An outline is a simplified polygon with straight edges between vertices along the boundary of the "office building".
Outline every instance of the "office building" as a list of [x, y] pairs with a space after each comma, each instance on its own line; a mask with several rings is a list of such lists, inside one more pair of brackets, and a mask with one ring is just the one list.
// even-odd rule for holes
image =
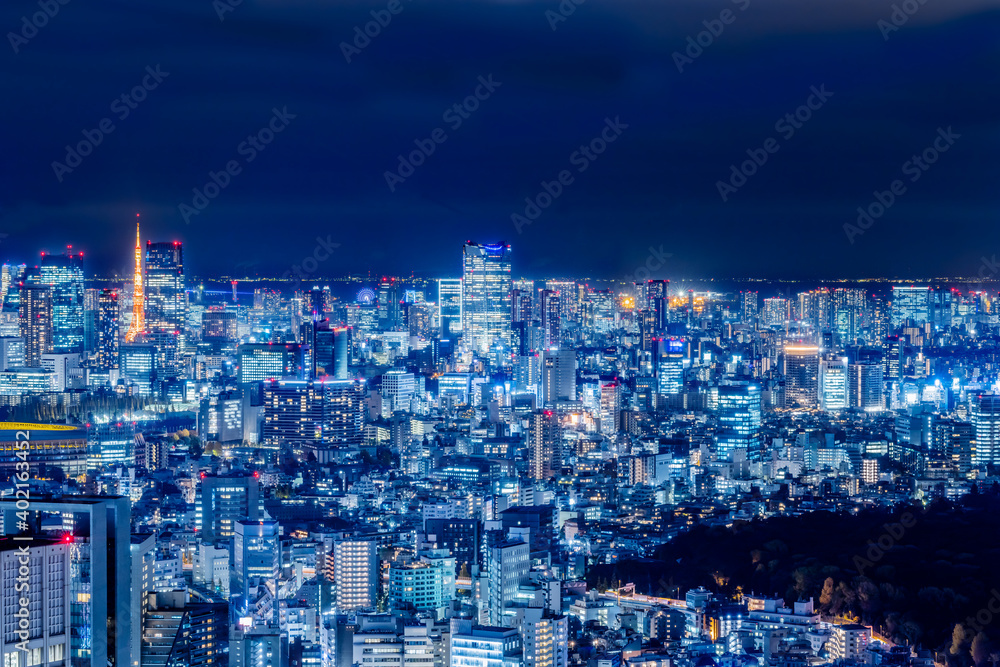
[[415, 375], [399, 369], [391, 369], [382, 375], [382, 384], [381, 393], [390, 412], [403, 411], [410, 411], [415, 389]]
[[912, 322], [917, 325], [921, 325], [929, 320], [930, 314], [930, 300], [932, 292], [928, 286], [904, 286], [896, 285], [892, 287], [891, 324], [894, 329], [902, 326], [908, 322]]
[[763, 450], [761, 431], [762, 418], [761, 391], [759, 385], [747, 383], [736, 385], [723, 385], [718, 388], [718, 402], [717, 406], [718, 428], [715, 436], [716, 450], [720, 459], [731, 460], [736, 450], [745, 450], [748, 460], [757, 461], [762, 460]]
[[782, 372], [785, 380], [785, 408], [816, 408], [818, 403], [819, 373], [819, 363], [820, 353], [818, 347], [806, 345], [786, 345], [784, 349]]
[[467, 568], [466, 572], [471, 572], [472, 566], [480, 564], [480, 555], [481, 551], [480, 536], [481, 532], [479, 520], [473, 519], [444, 518], [429, 518], [424, 521], [424, 533], [430, 541], [432, 536], [436, 548], [448, 551], [454, 557], [457, 569]]
[[[61, 526], [56, 532], [56, 538], [68, 545], [69, 559], [69, 600], [70, 608], [68, 664], [90, 667], [131, 664], [132, 614], [130, 588], [130, 504], [128, 498], [111, 496], [102, 497], [82, 495], [59, 497], [33, 495], [29, 511], [28, 534], [42, 535], [42, 519], [45, 515], [62, 517]], [[15, 498], [9, 497], [0, 498], [4, 535], [15, 535], [24, 531], [18, 528], [19, 516]]]
[[308, 362], [306, 349], [297, 344], [249, 343], [238, 346], [237, 353], [239, 367], [238, 372], [238, 383], [242, 387], [276, 379], [288, 378], [303, 379], [304, 369]]
[[763, 300], [763, 307], [761, 315], [762, 322], [765, 327], [783, 327], [789, 318], [788, 307], [788, 300], [783, 298], [768, 298]]
[[547, 349], [543, 351], [541, 364], [542, 402], [546, 405], [553, 405], [560, 402], [577, 400], [576, 374], [577, 368], [576, 351], [571, 348], [566, 349]]
[[235, 535], [237, 523], [242, 520], [259, 521], [261, 517], [259, 480], [254, 476], [234, 475], [206, 476], [201, 482], [200, 512], [201, 524], [201, 538], [204, 542], [213, 543], [220, 541], [227, 542]]
[[70, 579], [70, 557], [71, 545], [66, 539], [39, 537], [26, 540], [16, 540], [9, 537], [0, 538], [0, 570], [3, 574], [0, 584], [0, 607], [3, 611], [5, 628], [0, 646], [0, 664], [7, 666], [36, 665], [68, 665], [70, 656], [71, 600]]
[[120, 376], [133, 394], [139, 396], [152, 396], [158, 391], [157, 358], [157, 349], [155, 345], [143, 343], [125, 343], [120, 345], [119, 352], [119, 366]]
[[52, 331], [51, 350], [56, 353], [83, 353], [84, 323], [84, 288], [83, 253], [74, 254], [68, 251], [61, 255], [42, 254], [39, 267], [27, 274], [27, 282], [32, 285], [48, 286], [51, 290], [51, 325]]
[[975, 457], [974, 464], [976, 468], [985, 469], [988, 465], [1000, 463], [1000, 395], [988, 393], [974, 395], [971, 399], [971, 419], [975, 441]]
[[26, 351], [25, 338], [17, 337], [0, 337], [0, 371], [19, 368], [26, 366]]
[[306, 448], [320, 457], [322, 453], [339, 447], [358, 447], [364, 442], [364, 423], [363, 384], [354, 380], [274, 380], [264, 384], [263, 395], [264, 412], [261, 441], [264, 447], [277, 448], [286, 443], [295, 448]]
[[680, 394], [684, 388], [684, 340], [677, 338], [668, 338], [657, 341], [653, 348], [658, 350], [657, 367], [657, 383], [658, 393], [663, 395]]
[[463, 247], [462, 314], [462, 328], [465, 344], [476, 353], [485, 354], [494, 343], [499, 342], [508, 347], [511, 343], [511, 275], [510, 246], [505, 244], [479, 244], [469, 242]]
[[530, 567], [529, 544], [521, 540], [502, 540], [490, 545], [487, 550], [487, 593], [484, 600], [488, 622], [492, 626], [503, 626], [507, 608], [515, 602], [519, 587], [527, 582]]
[[95, 364], [98, 369], [107, 371], [118, 367], [119, 361], [121, 306], [117, 290], [102, 289], [99, 294], [96, 314], [95, 349]]
[[19, 288], [19, 333], [25, 344], [25, 365], [29, 367], [40, 367], [42, 355], [51, 353], [53, 349], [53, 315], [52, 288], [48, 286], [25, 284]]
[[439, 331], [442, 338], [454, 339], [462, 333], [462, 308], [463, 292], [461, 279], [439, 279], [437, 283], [438, 289], [437, 299]]
[[848, 357], [830, 357], [820, 361], [820, 408], [826, 411], [842, 410], [848, 407]]
[[87, 425], [88, 457], [87, 470], [96, 470], [106, 466], [136, 466], [135, 451], [136, 423], [131, 421], [117, 421], [119, 422], [93, 423]]
[[883, 384], [883, 366], [877, 361], [859, 361], [848, 365], [848, 407], [868, 412], [877, 412], [884, 409]]
[[234, 567], [230, 587], [231, 594], [241, 596], [240, 606], [236, 613], [243, 618], [251, 615], [251, 607], [258, 598], [258, 589], [263, 586], [275, 601], [270, 607], [271, 614], [263, 622], [277, 626], [279, 621], [278, 587], [281, 559], [280, 528], [277, 522], [272, 520], [244, 520], [236, 521], [233, 548]]

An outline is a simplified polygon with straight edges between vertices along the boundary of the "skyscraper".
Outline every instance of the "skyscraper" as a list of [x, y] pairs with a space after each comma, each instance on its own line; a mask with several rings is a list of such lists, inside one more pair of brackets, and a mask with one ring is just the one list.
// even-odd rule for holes
[[455, 339], [462, 331], [462, 302], [463, 296], [461, 279], [439, 279], [437, 300], [439, 325], [441, 337]]
[[102, 370], [108, 370], [118, 367], [119, 359], [120, 329], [120, 303], [117, 291], [109, 289], [102, 289], [99, 294], [98, 299], [95, 354], [97, 367]]
[[831, 357], [820, 361], [820, 407], [826, 411], [833, 411], [848, 408], [848, 362], [847, 357]]
[[503, 620], [506, 609], [516, 600], [519, 587], [527, 582], [530, 568], [529, 545], [521, 540], [507, 540], [492, 543], [487, 552], [487, 593], [485, 601], [489, 626], [500, 627], [504, 625]]
[[24, 339], [25, 345], [25, 365], [31, 367], [41, 367], [41, 356], [52, 352], [52, 338], [53, 334], [52, 323], [52, 288], [44, 285], [32, 285], [24, 284], [20, 289], [19, 317], [20, 337]]
[[495, 341], [499, 341], [508, 347], [511, 343], [511, 277], [510, 246], [506, 244], [480, 244], [469, 242], [463, 246], [463, 295], [462, 302], [463, 336], [468, 347], [478, 353], [486, 354]]
[[803, 345], [787, 345], [784, 349], [782, 372], [785, 378], [785, 407], [816, 408], [818, 401], [819, 367], [819, 348], [815, 346]]
[[162, 331], [172, 333], [184, 331], [186, 326], [186, 304], [183, 247], [180, 242], [147, 242], [145, 257], [145, 322], [147, 331], [152, 332]]
[[762, 316], [762, 322], [764, 326], [773, 327], [778, 327], [783, 326], [788, 318], [788, 300], [783, 298], [769, 298], [764, 300]]
[[1000, 395], [987, 393], [974, 396], [971, 401], [971, 419], [975, 441], [975, 450], [974, 467], [985, 469], [988, 465], [1000, 463]]
[[68, 251], [61, 255], [42, 254], [40, 265], [35, 271], [29, 273], [27, 283], [47, 286], [51, 288], [52, 317], [52, 352], [61, 354], [83, 352], [84, 324], [84, 288], [83, 257], [82, 253], [74, 254]]
[[577, 366], [576, 349], [547, 349], [543, 351], [541, 369], [542, 391], [542, 400], [545, 405], [552, 405], [561, 401], [573, 401], [577, 400], [576, 374]]
[[746, 450], [748, 459], [754, 461], [761, 460], [763, 449], [761, 434], [761, 391], [759, 385], [747, 383], [738, 385], [723, 385], [718, 388], [718, 428], [716, 434], [716, 445], [718, 456], [725, 460], [730, 459], [736, 449]]
[[[70, 602], [70, 556], [71, 544], [62, 539], [39, 537], [15, 540], [9, 537], [0, 538], [0, 569], [5, 574], [0, 581], [0, 607], [9, 626], [0, 645], [0, 665], [65, 665], [70, 655], [71, 607]], [[26, 635], [13, 631], [15, 626]], [[25, 656], [25, 662], [20, 661], [22, 652]]]
[[864, 361], [860, 360], [848, 366], [848, 404], [850, 408], [871, 412], [881, 411], [884, 407], [883, 390], [883, 368], [880, 362], [874, 361]]
[[[278, 595], [278, 582], [281, 559], [280, 530], [278, 522], [271, 520], [243, 520], [236, 521], [233, 546], [233, 578], [229, 587], [233, 594], [242, 596], [243, 608], [237, 611], [243, 616], [249, 615], [247, 606], [257, 599], [256, 592], [259, 587], [264, 586], [275, 599]], [[263, 619], [266, 623], [277, 625], [280, 605], [272, 604], [273, 618]]]
[[[131, 663], [132, 614], [130, 588], [131, 569], [130, 504], [128, 498], [112, 496], [74, 496], [61, 497], [41, 496], [31, 498], [27, 532], [32, 535], [42, 535], [42, 515], [55, 513], [62, 516], [62, 525], [56, 536], [69, 546], [69, 597], [71, 621], [68, 629], [69, 643], [66, 656], [70, 661], [53, 663], [85, 667], [128, 667]], [[0, 498], [4, 535], [14, 535], [25, 531], [14, 496]]]
[[892, 289], [891, 324], [893, 328], [899, 327], [911, 320], [919, 325], [928, 321], [930, 314], [930, 299], [932, 292], [928, 286], [905, 286], [895, 285]]
[[561, 432], [559, 418], [550, 410], [543, 411], [539, 410], [528, 416], [527, 442], [529, 461], [529, 476], [536, 480], [547, 480], [554, 476], [561, 466]]

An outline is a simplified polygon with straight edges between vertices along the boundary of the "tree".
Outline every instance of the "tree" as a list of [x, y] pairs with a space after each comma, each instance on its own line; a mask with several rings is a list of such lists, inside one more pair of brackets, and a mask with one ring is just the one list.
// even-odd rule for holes
[[196, 438], [192, 438], [192, 439], [189, 445], [189, 453], [191, 457], [195, 460], [200, 460], [202, 456], [203, 452], [202, 448], [199, 442]]
[[972, 641], [970, 650], [973, 662], [977, 667], [981, 667], [989, 661], [991, 648], [989, 639], [981, 630]]
[[967, 631], [961, 623], [957, 623], [954, 627], [952, 634], [952, 642], [948, 652], [952, 655], [959, 655], [964, 652], [964, 647], [968, 640]]
[[828, 609], [832, 602], [835, 589], [835, 583], [832, 577], [827, 577], [824, 583], [822, 591], [820, 595], [820, 604], [822, 608]]

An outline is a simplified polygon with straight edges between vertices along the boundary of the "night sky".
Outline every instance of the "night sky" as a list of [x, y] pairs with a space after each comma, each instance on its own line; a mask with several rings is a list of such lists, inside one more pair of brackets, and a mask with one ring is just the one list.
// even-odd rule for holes
[[[750, 276], [804, 278], [974, 275], [1000, 245], [1000, 1], [928, 0], [897, 30], [888, 31], [894, 2], [878, 0], [563, 1], [532, 2], [467, 0], [435, 1], [247, 0], [70, 0], [58, 10], [36, 34], [21, 19], [40, 11], [38, 1], [8, 0], [0, 7], [3, 147], [0, 178], [0, 259], [31, 262], [40, 250], [57, 251], [68, 242], [85, 251], [95, 273], [128, 269], [135, 211], [142, 212], [145, 239], [185, 241], [190, 274], [281, 274], [317, 251], [317, 237], [338, 245], [314, 274], [457, 275], [464, 240], [511, 242], [516, 275], [618, 277], [633, 275], [652, 255], [667, 254], [654, 277]], [[852, 244], [843, 226], [899, 178], [906, 192]], [[724, 202], [717, 184], [772, 137], [779, 148]], [[565, 170], [571, 181], [533, 223], [516, 230], [510, 218]], [[231, 160], [240, 170], [206, 207], [186, 223], [180, 208]], [[385, 174], [439, 127], [444, 140], [406, 180], [388, 185]], [[914, 183], [903, 164], [935, 143], [940, 129], [960, 135]], [[832, 93], [790, 137], [775, 125], [822, 87]], [[727, 10], [730, 23], [678, 71], [678, 53]], [[273, 121], [274, 109], [294, 115], [260, 152], [240, 144]], [[102, 140], [70, 173], [55, 166], [86, 132]], [[621, 122], [614, 141], [593, 161], [573, 152], [600, 136], [608, 120]], [[391, 19], [363, 48], [343, 53], [374, 12]], [[478, 89], [484, 98], [467, 118], [445, 112]], [[134, 109], [114, 100], [143, 84], [151, 87]], [[110, 134], [93, 134], [104, 118], [114, 127]], [[479, 78], [500, 84], [487, 93]]]

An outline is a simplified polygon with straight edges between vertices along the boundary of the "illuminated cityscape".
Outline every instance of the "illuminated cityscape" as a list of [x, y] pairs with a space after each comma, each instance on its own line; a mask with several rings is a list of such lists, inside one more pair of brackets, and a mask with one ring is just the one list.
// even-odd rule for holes
[[1, 4], [4, 158], [0, 163], [0, 667], [1000, 667], [1000, 62], [1000, 0], [280, 0], [8, 0]]

